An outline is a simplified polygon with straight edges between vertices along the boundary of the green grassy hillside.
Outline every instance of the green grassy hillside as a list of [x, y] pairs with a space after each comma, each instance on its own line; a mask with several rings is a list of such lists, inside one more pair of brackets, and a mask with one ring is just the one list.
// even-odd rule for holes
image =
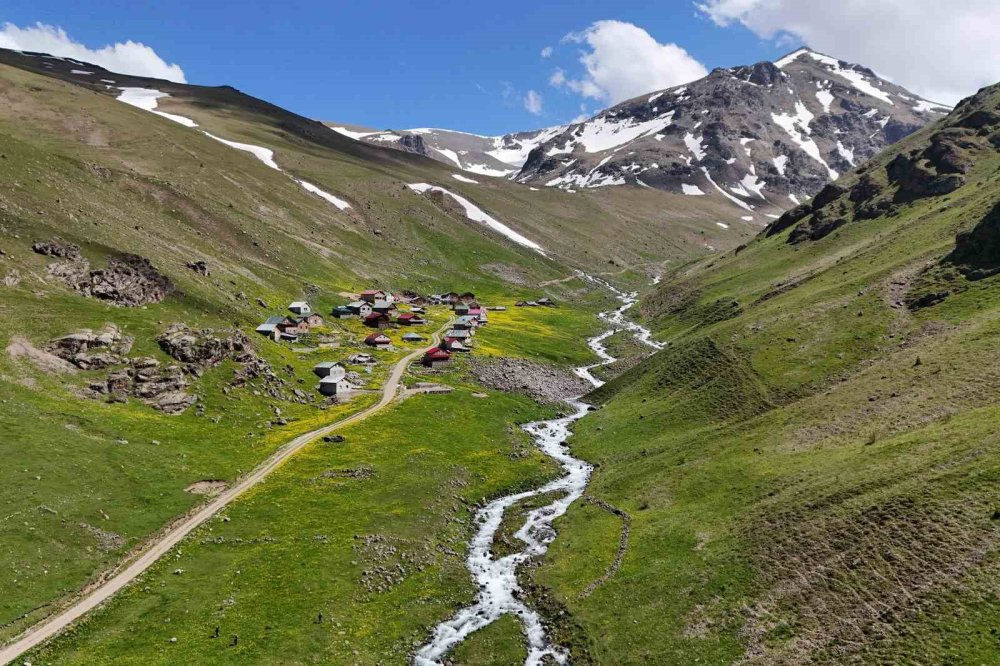
[[[249, 470], [289, 439], [375, 402], [371, 394], [331, 408], [317, 400], [311, 366], [318, 361], [342, 359], [359, 350], [366, 331], [356, 322], [329, 321], [299, 345], [275, 344], [251, 332], [268, 315], [284, 312], [288, 302], [306, 297], [321, 314], [359, 290], [371, 286], [424, 293], [471, 290], [488, 304], [549, 295], [569, 307], [509, 313], [480, 353], [528, 357], [560, 364], [585, 362], [592, 357], [582, 341], [600, 326], [593, 313], [610, 303], [610, 296], [571, 276], [580, 266], [626, 285], [645, 285], [669, 263], [745, 241], [752, 229], [738, 222], [725, 232], [711, 220], [733, 213], [713, 202], [621, 189], [571, 194], [481, 178], [477, 184], [459, 182], [440, 163], [351, 141], [321, 125], [229, 87], [191, 86], [115, 74], [95, 67], [91, 76], [72, 74], [73, 63], [0, 49], [0, 178], [5, 184], [0, 198], [0, 418], [5, 434], [0, 496], [4, 519], [0, 526], [0, 640], [8, 640], [115, 565], [171, 521], [205, 500], [186, 489], [202, 481], [230, 481]], [[130, 358], [166, 367], [175, 363], [157, 341], [170, 325], [179, 323], [224, 338], [242, 331], [276, 378], [258, 377], [239, 387], [231, 384], [247, 367], [231, 358], [186, 375], [195, 406], [171, 417], [134, 396], [122, 403], [88, 388], [106, 380], [109, 369], [75, 369], [49, 352], [52, 339], [113, 323], [132, 343], [126, 359], [110, 368], [124, 371]], [[131, 254], [149, 261], [167, 294], [132, 308], [84, 295], [70, 287], [59, 271], [105, 272]], [[547, 249], [544, 257], [470, 220], [450, 198], [420, 196], [405, 186], [417, 182], [437, 183], [466, 198]], [[118, 101], [120, 87], [153, 88], [169, 94], [156, 109], [193, 119], [193, 128]], [[284, 173], [203, 134], [269, 148]], [[79, 246], [80, 263], [33, 251], [34, 244], [55, 239], [64, 247]], [[308, 181], [351, 203], [346, 211], [303, 189], [291, 177]], [[396, 353], [382, 358], [365, 387], [377, 390]], [[503, 477], [503, 456], [482, 464]], [[446, 315], [437, 312], [425, 330], [436, 329]], [[515, 407], [510, 409], [495, 416], [517, 421]], [[492, 404], [475, 402], [476, 409], [492, 411]]]
[[[589, 495], [630, 516], [627, 546], [618, 569], [613, 568], [624, 520], [596, 503], [573, 506], [535, 580], [566, 610], [563, 632], [576, 646], [577, 663], [904, 663], [995, 664], [1000, 648], [996, 577], [1000, 571], [1000, 372], [1000, 263], [997, 206], [1000, 201], [1000, 85], [966, 100], [946, 120], [917, 134], [830, 186], [811, 202], [787, 214], [743, 248], [676, 269], [640, 306], [668, 348], [593, 393], [603, 409], [579, 424], [573, 450], [598, 465]], [[614, 574], [591, 591], [588, 587], [607, 570]]]

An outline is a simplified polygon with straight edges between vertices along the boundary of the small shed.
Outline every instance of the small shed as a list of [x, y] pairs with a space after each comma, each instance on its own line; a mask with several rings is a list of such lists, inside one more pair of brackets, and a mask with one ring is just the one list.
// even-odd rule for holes
[[357, 315], [346, 305], [343, 305], [335, 307], [331, 310], [331, 316], [336, 319], [342, 319], [351, 318]]
[[289, 310], [297, 315], [309, 315], [312, 311], [311, 306], [307, 302], [303, 301], [297, 301], [292, 303], [288, 306], [288, 310]]
[[363, 365], [375, 364], [376, 360], [369, 354], [365, 353], [355, 353], [347, 359], [348, 364]]

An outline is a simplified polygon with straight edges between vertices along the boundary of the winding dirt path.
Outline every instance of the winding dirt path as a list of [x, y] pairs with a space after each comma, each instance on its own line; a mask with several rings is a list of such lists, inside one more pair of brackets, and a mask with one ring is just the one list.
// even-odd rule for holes
[[[365, 419], [382, 410], [396, 399], [402, 376], [412, 362], [423, 354], [424, 346], [397, 361], [384, 384], [380, 401], [374, 405], [334, 423], [303, 434], [291, 440], [235, 485], [173, 526], [146, 546], [124, 569], [85, 592], [65, 609], [31, 627], [13, 642], [0, 648], [0, 664], [8, 664], [30, 650], [63, 631], [74, 622], [110, 598], [144, 572], [190, 533], [262, 480], [310, 442], [333, 431]], [[450, 326], [450, 321], [432, 335], [434, 346], [440, 342], [440, 335]]]

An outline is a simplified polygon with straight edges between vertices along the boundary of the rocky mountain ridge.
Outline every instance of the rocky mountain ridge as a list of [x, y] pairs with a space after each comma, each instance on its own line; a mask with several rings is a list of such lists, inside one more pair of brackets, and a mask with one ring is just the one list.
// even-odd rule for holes
[[356, 131], [334, 127], [344, 134], [369, 143], [413, 151], [482, 175], [506, 176], [523, 183], [571, 190], [619, 185], [638, 185], [693, 196], [721, 196], [742, 210], [741, 218], [761, 224], [818, 192], [824, 185], [911, 133], [943, 116], [950, 108], [918, 97], [905, 89], [878, 77], [872, 70], [803, 48], [772, 62], [717, 69], [698, 81], [640, 96], [609, 108], [585, 121], [538, 131], [486, 137], [442, 130]]

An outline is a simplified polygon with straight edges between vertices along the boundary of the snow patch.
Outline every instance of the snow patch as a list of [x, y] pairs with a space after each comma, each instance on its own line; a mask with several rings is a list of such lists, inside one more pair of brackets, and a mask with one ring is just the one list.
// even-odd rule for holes
[[865, 94], [878, 99], [890, 105], [894, 105], [888, 93], [878, 88], [862, 73], [852, 68], [843, 68], [838, 60], [809, 50], [807, 54], [815, 60], [827, 66], [831, 73], [839, 76], [847, 81], [856, 89]]
[[407, 184], [411, 190], [423, 194], [429, 191], [439, 192], [450, 197], [463, 207], [467, 218], [475, 222], [482, 223], [516, 243], [533, 250], [545, 256], [545, 252], [540, 245], [520, 234], [491, 216], [467, 199], [444, 188], [424, 183]]
[[361, 132], [350, 130], [344, 127], [338, 126], [330, 126], [330, 129], [346, 137], [357, 140], [376, 134], [380, 134], [380, 132]]
[[789, 157], [784, 155], [775, 156], [772, 161], [781, 176], [786, 176], [786, 168]]
[[696, 137], [691, 133], [689, 132], [684, 135], [683, 140], [689, 150], [697, 161], [701, 161], [705, 156], [706, 152], [702, 149], [701, 144], [704, 137], [702, 136]]
[[340, 210], [345, 210], [351, 208], [351, 205], [347, 202], [329, 193], [306, 181], [295, 179], [293, 178], [298, 184], [308, 191], [319, 196], [336, 207]]
[[771, 114], [772, 120], [787, 133], [790, 138], [808, 155], [826, 168], [831, 180], [836, 180], [839, 174], [835, 171], [825, 162], [815, 141], [810, 137], [811, 131], [809, 126], [814, 116], [801, 101], [797, 100], [795, 106], [795, 113]]
[[854, 150], [847, 147], [839, 140], [837, 140], [836, 147], [839, 153], [851, 166], [855, 166], [854, 155]]
[[695, 196], [703, 196], [706, 194], [696, 185], [683, 183], [681, 186], [684, 195]]
[[[726, 224], [721, 222], [716, 222], [715, 224], [721, 228], [724, 229], [728, 229], [729, 225]], [[753, 217], [749, 218], [752, 219], [752, 218]]]
[[187, 127], [197, 127], [197, 123], [186, 117], [157, 110], [158, 100], [171, 95], [153, 89], [134, 87], [120, 87], [121, 93], [117, 98], [117, 100], [155, 114]]
[[461, 182], [473, 184], [479, 184], [479, 182], [473, 179], [463, 176], [459, 174], [452, 174], [452, 178]]
[[713, 187], [728, 199], [740, 207], [751, 212], [753, 210], [750, 205], [727, 192], [717, 184], [715, 183], [706, 167], [701, 167], [701, 169], [707, 179]]

